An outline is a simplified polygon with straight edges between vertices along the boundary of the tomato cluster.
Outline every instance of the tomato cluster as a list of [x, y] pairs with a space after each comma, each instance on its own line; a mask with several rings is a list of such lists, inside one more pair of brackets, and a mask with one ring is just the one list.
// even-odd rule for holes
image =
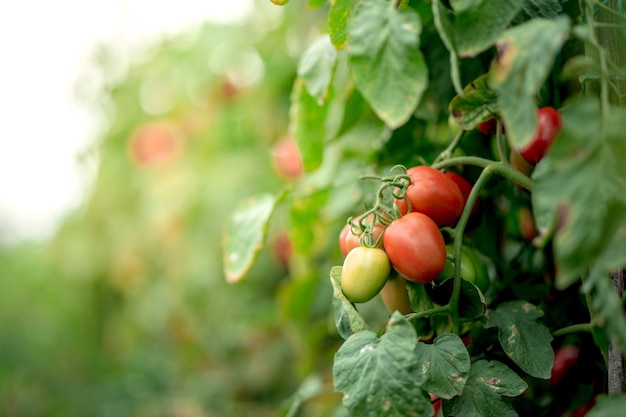
[[[428, 166], [415, 166], [406, 171], [407, 182], [400, 192], [392, 193], [392, 208], [371, 211], [348, 222], [339, 235], [339, 247], [345, 257], [341, 278], [342, 291], [350, 302], [366, 302], [380, 292], [386, 305], [391, 309], [407, 313], [411, 311], [406, 292], [405, 280], [420, 284], [430, 283], [442, 275], [451, 255], [439, 227], [456, 225], [473, 186], [461, 176], [451, 172], [445, 173]], [[479, 281], [484, 290], [486, 274], [483, 269], [473, 266], [480, 263], [477, 257], [471, 257], [466, 250], [462, 260], [468, 280]], [[399, 278], [387, 279], [392, 269], [399, 273]], [[471, 211], [475, 214], [477, 205]]]

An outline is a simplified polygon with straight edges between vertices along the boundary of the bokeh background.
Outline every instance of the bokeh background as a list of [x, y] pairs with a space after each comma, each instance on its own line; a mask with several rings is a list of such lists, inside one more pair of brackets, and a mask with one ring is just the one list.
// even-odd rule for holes
[[[287, 183], [272, 163], [272, 145], [287, 135], [290, 93], [300, 53], [321, 33], [324, 10], [310, 11], [302, 1], [281, 9], [268, 1], [174, 2], [146, 1], [86, 2], [68, 1], [27, 1], [0, 8], [0, 49], [4, 53], [1, 77], [3, 131], [0, 171], [0, 415], [7, 417], [140, 416], [202, 417], [297, 415], [320, 416], [335, 408], [340, 398], [324, 389], [338, 341], [330, 313], [330, 285], [317, 277], [299, 284], [287, 283], [285, 259], [274, 249], [281, 241], [281, 215], [274, 216], [268, 243], [245, 282], [233, 286], [226, 283], [222, 272], [221, 241], [225, 222], [237, 202], [261, 190], [276, 192]], [[322, 399], [310, 410], [293, 408], [295, 392], [310, 392]], [[304, 291], [309, 294], [301, 307], [290, 294]]]

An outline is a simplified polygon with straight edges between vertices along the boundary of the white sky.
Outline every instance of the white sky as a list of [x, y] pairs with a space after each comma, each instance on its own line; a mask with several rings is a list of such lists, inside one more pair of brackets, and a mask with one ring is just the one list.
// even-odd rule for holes
[[53, 0], [20, 0], [3, 2], [0, 9], [0, 241], [13, 241], [17, 239], [44, 238], [54, 231], [59, 219], [71, 208], [78, 204], [89, 179], [84, 167], [78, 163], [77, 156], [95, 138], [96, 120], [72, 95], [75, 83], [85, 68], [94, 45], [101, 41], [114, 41], [118, 46], [129, 48], [143, 41], [157, 38], [163, 33], [173, 33], [206, 19], [225, 21], [250, 11], [252, 0]]

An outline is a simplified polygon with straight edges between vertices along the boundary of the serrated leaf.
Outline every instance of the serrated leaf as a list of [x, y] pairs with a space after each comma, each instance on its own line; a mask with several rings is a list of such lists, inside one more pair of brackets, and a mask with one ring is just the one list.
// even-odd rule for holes
[[343, 404], [354, 416], [365, 417], [385, 417], [428, 416], [432, 415], [432, 406], [428, 394], [420, 388], [426, 376], [418, 374], [418, 363], [414, 354], [416, 335], [412, 325], [397, 311], [390, 319], [385, 332], [379, 339], [373, 331], [363, 331], [353, 334], [337, 351], [333, 365], [334, 387], [335, 391], [344, 393]]
[[340, 285], [342, 266], [334, 266], [330, 272], [330, 279], [333, 289], [333, 307], [335, 319], [335, 323], [339, 333], [342, 338], [347, 339], [353, 334], [360, 332], [367, 329], [367, 325], [364, 319], [358, 312], [354, 306], [344, 295], [341, 289], [341, 283]]
[[415, 351], [418, 362], [421, 364], [421, 372], [426, 374], [426, 380], [423, 386], [428, 392], [435, 394], [442, 398], [449, 399], [462, 393], [468, 377], [471, 364], [469, 354], [462, 341], [458, 336], [450, 333], [445, 333], [435, 338], [432, 344], [418, 343]]
[[472, 364], [469, 376], [462, 395], [453, 398], [442, 403], [442, 408], [444, 415], [459, 416], [502, 417], [517, 417], [518, 415], [508, 402], [503, 401], [502, 396], [518, 396], [527, 389], [527, 384], [518, 375], [505, 365], [497, 361], [480, 360]]
[[321, 165], [323, 157], [323, 145], [326, 134], [325, 126], [328, 110], [328, 99], [321, 104], [313, 97], [309, 94], [305, 87], [302, 79], [298, 78], [294, 84], [291, 95], [290, 121], [291, 125], [290, 128], [298, 144], [298, 148], [300, 152], [304, 170], [308, 172], [313, 171]]
[[474, 129], [480, 123], [493, 117], [498, 112], [499, 106], [497, 93], [489, 88], [488, 81], [488, 75], [484, 74], [476, 79], [463, 90], [463, 94], [456, 96], [450, 103], [449, 108], [450, 112], [456, 121], [463, 129], [468, 130]]
[[389, 127], [396, 128], [405, 123], [413, 114], [426, 87], [428, 80], [427, 67], [419, 47], [419, 38], [422, 27], [419, 16], [412, 8], [396, 9], [395, 4], [386, 0], [361, 0], [349, 25], [349, 64], [355, 84], [374, 111]]
[[261, 195], [244, 200], [238, 204], [226, 225], [223, 244], [223, 270], [228, 283], [235, 283], [242, 280], [251, 267], [263, 246], [267, 230], [268, 223], [278, 198], [271, 194], [261, 194]]
[[601, 395], [597, 397], [596, 403], [591, 410], [587, 412], [586, 417], [598, 417], [617, 416], [622, 415], [626, 406], [626, 394], [621, 394], [619, 395], [613, 395], [609, 396], [605, 395]]
[[350, 19], [351, 7], [351, 0], [331, 0], [328, 16], [328, 24], [330, 37], [333, 45], [338, 49], [345, 47], [348, 39], [348, 23]]
[[554, 352], [551, 346], [552, 336], [548, 328], [537, 320], [543, 316], [543, 312], [537, 307], [527, 302], [519, 300], [502, 303], [494, 310], [489, 310], [485, 321], [485, 328], [498, 327], [498, 338], [505, 353], [512, 360], [526, 373], [537, 378], [549, 379], [554, 360]]
[[297, 74], [303, 81], [307, 91], [314, 98], [321, 104], [325, 101], [327, 93], [332, 77], [335, 64], [337, 57], [337, 51], [332, 44], [328, 35], [321, 37], [316, 41], [305, 51], [300, 59], [297, 70]]
[[537, 123], [536, 118], [536, 97], [551, 69], [557, 55], [568, 36], [570, 24], [567, 17], [561, 17], [554, 20], [536, 18], [506, 31], [497, 40], [498, 55], [492, 64], [490, 71], [490, 86], [500, 95], [500, 111], [507, 133], [507, 137], [513, 148], [518, 149], [526, 145], [532, 138]]
[[568, 287], [590, 268], [606, 273], [626, 265], [626, 185], [626, 164], [622, 161], [626, 151], [626, 132], [623, 128], [623, 122], [626, 118], [626, 108], [608, 108], [604, 120], [600, 108], [600, 103], [595, 99], [586, 99], [572, 104], [563, 109], [563, 129], [544, 158], [537, 166], [533, 174], [535, 185], [532, 195], [532, 204], [539, 228], [544, 229], [558, 217], [558, 229], [554, 236], [554, 252], [558, 266], [556, 284], [561, 289]]

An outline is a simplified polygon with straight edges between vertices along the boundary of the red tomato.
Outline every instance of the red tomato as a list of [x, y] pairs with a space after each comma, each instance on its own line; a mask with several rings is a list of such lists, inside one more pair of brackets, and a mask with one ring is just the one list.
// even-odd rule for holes
[[441, 409], [441, 398], [433, 393], [429, 393], [429, 394], [433, 408], [433, 417], [437, 417], [438, 416]]
[[562, 345], [555, 353], [555, 357], [551, 375], [549, 381], [551, 385], [557, 385], [563, 378], [575, 363], [577, 362], [579, 354], [579, 347], [574, 345]]
[[137, 165], [156, 165], [165, 163], [170, 161], [180, 152], [182, 144], [182, 139], [178, 128], [172, 123], [164, 121], [158, 122], [149, 122], [141, 125], [132, 132], [129, 143], [129, 152], [132, 159]]
[[303, 173], [303, 165], [296, 140], [290, 135], [279, 140], [274, 146], [272, 150], [272, 162], [277, 172], [286, 178], [295, 179], [299, 178]]
[[344, 261], [341, 276], [341, 288], [343, 293], [348, 300], [353, 303], [363, 303], [371, 299], [378, 294], [385, 284], [390, 272], [389, 260], [386, 254], [382, 249], [360, 246], [349, 252]]
[[[493, 118], [481, 123], [477, 126], [477, 130], [486, 135], [493, 136], [497, 135], [497, 124], [498, 122], [496, 118]], [[505, 130], [503, 125], [502, 130], [503, 134]]]
[[287, 269], [289, 265], [289, 262], [293, 254], [293, 249], [291, 241], [289, 237], [285, 231], [281, 231], [274, 239], [273, 246], [274, 254], [277, 260], [283, 268]]
[[409, 301], [407, 288], [406, 285], [406, 280], [401, 277], [398, 276], [388, 279], [385, 285], [380, 292], [383, 301], [390, 313], [397, 311], [403, 314], [409, 314], [413, 312]]
[[390, 261], [396, 270], [408, 280], [422, 284], [432, 282], [443, 270], [446, 263], [446, 253], [444, 239], [436, 223], [429, 217], [423, 213], [412, 212], [392, 222], [387, 228], [383, 236], [384, 246]]
[[[455, 182], [464, 198], [464, 202], [463, 207], [464, 207], [471, 192], [473, 187], [472, 184], [463, 177], [457, 173], [450, 171], [448, 171], [444, 174]], [[480, 196], [475, 202], [470, 214], [470, 219], [476, 216], [480, 207], [481, 201]]]
[[518, 151], [528, 164], [535, 165], [544, 157], [556, 136], [560, 131], [562, 127], [562, 120], [561, 115], [558, 110], [550, 107], [544, 107], [537, 110], [537, 126], [533, 137], [529, 143]]
[[[447, 226], [455, 224], [458, 220], [462, 212], [465, 200], [459, 188], [453, 180], [448, 177], [442, 172], [427, 166], [418, 166], [408, 169], [407, 173], [412, 180], [406, 191], [406, 197], [411, 204], [412, 211], [424, 214], [428, 216], [439, 226]], [[408, 210], [408, 206], [406, 200], [394, 200], [402, 214], [406, 214]]]
[[[344, 257], [354, 248], [360, 246], [360, 240], [361, 236], [353, 233], [353, 229], [350, 224], [346, 224], [341, 231], [339, 237], [339, 248]], [[372, 236], [373, 242], [377, 241], [384, 232], [385, 228], [382, 224], [378, 223], [373, 226]], [[383, 249], [383, 240], [380, 238], [378, 247]], [[353, 221], [357, 225], [361, 216], [357, 216]], [[369, 219], [374, 218], [370, 214]]]

